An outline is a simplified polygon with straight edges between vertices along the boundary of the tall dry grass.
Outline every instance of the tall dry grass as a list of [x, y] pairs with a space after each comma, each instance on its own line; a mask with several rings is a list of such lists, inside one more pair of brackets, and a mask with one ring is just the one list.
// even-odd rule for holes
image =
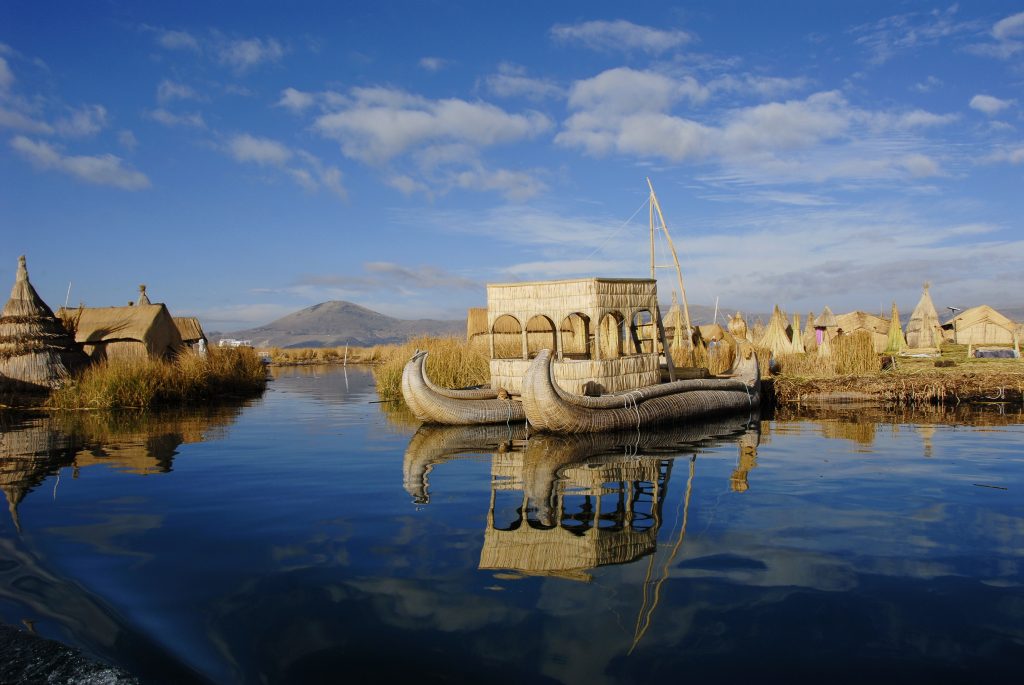
[[781, 355], [778, 360], [781, 373], [788, 376], [803, 377], [818, 377], [841, 376], [874, 373], [881, 371], [881, 357], [875, 352], [872, 334], [866, 331], [857, 331], [851, 334], [836, 337], [830, 341], [831, 355], [821, 356], [815, 353]]
[[450, 388], [458, 388], [488, 383], [490, 379], [488, 351], [485, 346], [471, 344], [460, 338], [452, 337], [436, 337], [421, 336], [387, 350], [388, 356], [372, 369], [379, 395], [383, 399], [401, 398], [401, 377], [404, 366], [417, 349], [429, 351], [426, 366], [427, 375], [437, 385]]
[[284, 348], [274, 347], [260, 351], [267, 356], [272, 364], [281, 365], [328, 364], [336, 364], [346, 362], [352, 364], [371, 364], [378, 363], [388, 356], [394, 345], [377, 345], [369, 347], [359, 347], [351, 346], [346, 349], [344, 346], [323, 348]]
[[48, 406], [61, 409], [109, 408], [141, 408], [171, 405], [222, 398], [257, 395], [266, 386], [266, 370], [257, 353], [252, 348], [211, 348], [205, 358], [191, 351], [181, 353], [173, 362], [144, 358], [107, 361], [92, 365], [50, 396]]

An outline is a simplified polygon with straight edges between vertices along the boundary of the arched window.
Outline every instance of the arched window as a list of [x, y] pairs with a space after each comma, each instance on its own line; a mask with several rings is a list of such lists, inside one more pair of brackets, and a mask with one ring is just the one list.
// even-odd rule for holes
[[618, 359], [622, 354], [623, 325], [624, 317], [618, 312], [610, 312], [603, 315], [600, 320], [598, 337], [600, 346], [599, 355], [601, 360]]
[[528, 358], [534, 358], [541, 349], [550, 349], [553, 353], [557, 348], [556, 330], [554, 324], [548, 317], [541, 315], [537, 315], [528, 320], [526, 327]]
[[566, 317], [560, 326], [561, 346], [563, 358], [574, 359], [591, 359], [592, 334], [590, 330], [590, 318], [580, 313], [573, 313]]
[[649, 354], [655, 352], [655, 340], [657, 335], [652, 314], [649, 310], [639, 310], [633, 316], [630, 328], [630, 354]]
[[510, 315], [501, 315], [494, 322], [491, 331], [493, 346], [493, 359], [520, 359], [522, 355], [522, 328], [519, 320]]

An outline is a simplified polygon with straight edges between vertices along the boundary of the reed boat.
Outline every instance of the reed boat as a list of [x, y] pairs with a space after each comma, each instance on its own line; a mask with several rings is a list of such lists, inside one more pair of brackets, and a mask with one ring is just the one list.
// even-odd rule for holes
[[426, 351], [417, 351], [403, 369], [401, 388], [406, 403], [417, 418], [424, 422], [449, 425], [467, 425], [520, 422], [525, 419], [521, 401], [512, 398], [504, 389], [479, 388], [463, 389], [448, 389], [439, 387], [430, 381], [425, 372]]
[[559, 385], [554, 375], [551, 350], [540, 351], [523, 378], [522, 403], [527, 420], [533, 430], [566, 433], [585, 433], [622, 430], [672, 421], [687, 421], [745, 410], [754, 411], [760, 408], [760, 375], [756, 355], [751, 344], [741, 344], [732, 369], [723, 377], [681, 380], [650, 385], [633, 390], [594, 397], [568, 392]]

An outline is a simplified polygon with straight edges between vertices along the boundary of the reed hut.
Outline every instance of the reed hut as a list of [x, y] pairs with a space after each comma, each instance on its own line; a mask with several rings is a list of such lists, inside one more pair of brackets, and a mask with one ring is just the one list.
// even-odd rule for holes
[[208, 340], [197, 317], [171, 317], [177, 329], [183, 345], [192, 349], [205, 349], [208, 344]]
[[871, 336], [874, 347], [876, 353], [884, 353], [888, 345], [890, 322], [878, 316], [862, 311], [855, 311], [835, 316], [838, 328], [843, 330], [845, 334], [851, 334], [860, 331], [867, 331]]
[[143, 285], [140, 289], [140, 304], [122, 307], [83, 307], [72, 310], [62, 308], [57, 314], [65, 321], [77, 320], [75, 338], [92, 361], [98, 361], [110, 359], [153, 358], [171, 358], [183, 348], [182, 337], [176, 324], [163, 303], [150, 303]]
[[838, 331], [839, 326], [835, 317], [830, 308], [826, 305], [821, 313], [814, 322], [816, 344], [820, 346], [826, 338], [833, 337]]
[[816, 331], [814, 327], [815, 321], [815, 316], [813, 312], [809, 312], [806, 319], [805, 328], [801, 337], [801, 341], [806, 352], [807, 351], [813, 351], [817, 346]]
[[928, 349], [936, 349], [940, 346], [943, 339], [938, 315], [929, 293], [930, 283], [925, 283], [921, 297], [912, 314], [906, 328], [906, 341], [909, 348], [917, 350]]
[[956, 344], [981, 345], [1013, 345], [1017, 324], [988, 305], [981, 305], [963, 311], [948, 320], [941, 328], [949, 332], [952, 339]]
[[29, 279], [25, 257], [19, 257], [15, 282], [10, 297], [0, 317], [0, 382], [17, 390], [31, 391], [54, 388], [72, 372], [86, 363], [85, 357], [61, 322], [36, 292]]
[[777, 358], [781, 355], [793, 352], [792, 342], [786, 332], [787, 323], [784, 315], [777, 304], [764, 334], [758, 342], [759, 346], [771, 350], [773, 356]]
[[907, 344], [902, 329], [897, 305], [894, 300], [892, 305], [892, 309], [889, 329], [887, 335], [887, 340], [884, 352], [888, 354], [898, 354], [907, 348]]
[[470, 307], [467, 313], [467, 342], [472, 342], [480, 336], [485, 336], [488, 334], [487, 307]]

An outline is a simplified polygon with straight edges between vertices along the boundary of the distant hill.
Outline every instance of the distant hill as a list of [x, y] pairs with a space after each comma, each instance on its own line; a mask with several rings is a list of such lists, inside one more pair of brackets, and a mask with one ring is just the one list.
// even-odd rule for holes
[[347, 345], [360, 346], [401, 343], [417, 335], [465, 335], [465, 320], [435, 320], [429, 319], [407, 320], [391, 317], [347, 301], [328, 301], [293, 313], [257, 328], [226, 333], [222, 337], [252, 340], [255, 347], [305, 348], [334, 347]]

